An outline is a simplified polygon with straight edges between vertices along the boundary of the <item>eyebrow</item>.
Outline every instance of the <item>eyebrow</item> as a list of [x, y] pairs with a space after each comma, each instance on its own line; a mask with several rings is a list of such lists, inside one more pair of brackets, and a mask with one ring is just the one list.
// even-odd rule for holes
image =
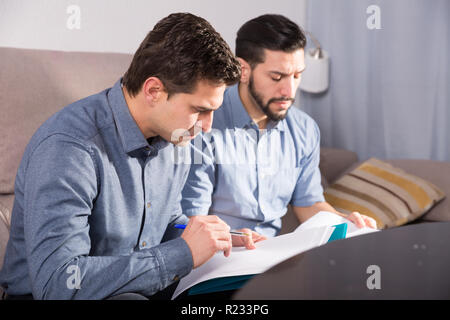
[[200, 111], [214, 111], [217, 109], [215, 108], [209, 108], [202, 106], [192, 106], [195, 108]]
[[[289, 76], [290, 74], [285, 73], [277, 71], [269, 71], [269, 73], [278, 74], [276, 75], [285, 76]], [[306, 65], [304, 68], [298, 71], [294, 72], [294, 74], [296, 73], [300, 73], [304, 72], [305, 68], [306, 70]]]

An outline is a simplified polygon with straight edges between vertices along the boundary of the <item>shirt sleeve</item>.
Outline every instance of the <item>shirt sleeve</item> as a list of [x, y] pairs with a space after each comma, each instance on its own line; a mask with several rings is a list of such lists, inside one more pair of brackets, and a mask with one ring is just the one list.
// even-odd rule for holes
[[34, 150], [28, 162], [26, 169], [24, 200], [24, 225], [25, 243], [33, 296], [37, 299], [101, 299], [127, 292], [134, 292], [149, 296], [166, 287], [191, 271], [193, 264], [191, 252], [186, 242], [181, 238], [174, 239], [151, 248], [139, 251], [126, 256], [91, 256], [91, 240], [89, 234], [89, 220], [99, 188], [95, 161], [90, 149], [82, 143], [73, 138], [61, 135], [53, 135], [42, 142]]
[[[181, 205], [182, 195], [182, 190], [179, 190], [177, 201], [177, 205], [172, 216], [172, 218], [167, 227], [163, 237], [162, 242], [165, 242], [175, 238], [180, 237], [184, 230], [182, 229], [175, 228], [175, 224], [183, 224], [187, 225], [190, 219], [183, 213]], [[181, 185], [181, 189], [183, 189], [189, 170], [186, 170], [186, 173], [183, 179], [183, 183]]]
[[310, 143], [309, 153], [305, 154], [300, 163], [301, 171], [294, 190], [290, 204], [294, 206], [303, 207], [307, 207], [319, 202], [325, 201], [323, 194], [323, 189], [321, 183], [321, 175], [319, 167], [320, 157], [320, 132], [316, 123], [312, 120], [312, 127], [309, 133]]
[[208, 139], [208, 135], [203, 134], [196, 137], [201, 139], [201, 149], [196, 145], [198, 140], [194, 140], [191, 146], [191, 164], [187, 180], [183, 189], [181, 205], [184, 214], [188, 216], [201, 215], [207, 215], [212, 202], [212, 197], [214, 189], [215, 179], [215, 169], [212, 143]]

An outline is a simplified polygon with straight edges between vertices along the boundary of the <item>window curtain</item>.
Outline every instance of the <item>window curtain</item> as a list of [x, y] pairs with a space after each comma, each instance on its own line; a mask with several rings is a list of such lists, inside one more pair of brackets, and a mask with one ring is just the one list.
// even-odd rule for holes
[[[450, 1], [446, 0], [340, 0], [309, 0], [306, 29], [316, 37], [330, 56], [330, 86], [326, 92], [319, 94], [299, 92], [299, 106], [315, 119], [321, 129], [321, 142], [323, 146], [345, 148], [356, 152], [361, 160], [373, 157], [388, 159], [409, 158], [450, 161], [450, 81], [449, 77]], [[373, 28], [373, 11], [366, 12], [372, 4], [378, 7], [379, 29]], [[308, 48], [312, 47], [312, 41], [308, 38]]]

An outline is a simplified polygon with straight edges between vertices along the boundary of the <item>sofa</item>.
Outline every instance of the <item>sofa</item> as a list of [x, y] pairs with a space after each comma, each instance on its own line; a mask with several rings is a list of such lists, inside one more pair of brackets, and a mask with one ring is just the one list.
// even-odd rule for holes
[[[111, 87], [123, 74], [131, 61], [132, 55], [112, 53], [88, 53], [9, 48], [0, 48], [0, 268], [2, 267], [5, 250], [9, 236], [9, 229], [14, 199], [14, 185], [15, 175], [25, 148], [29, 140], [38, 127], [55, 112], [72, 102]], [[322, 183], [325, 188], [343, 174], [358, 164], [358, 158], [355, 152], [341, 149], [322, 147], [320, 166], [322, 174]], [[450, 163], [425, 160], [389, 160], [394, 164], [431, 181], [443, 190], [446, 194], [450, 196]], [[447, 198], [418, 220], [418, 222], [429, 221], [450, 221], [450, 200]], [[288, 213], [283, 219], [283, 233], [292, 231], [298, 224], [296, 217], [288, 209]]]

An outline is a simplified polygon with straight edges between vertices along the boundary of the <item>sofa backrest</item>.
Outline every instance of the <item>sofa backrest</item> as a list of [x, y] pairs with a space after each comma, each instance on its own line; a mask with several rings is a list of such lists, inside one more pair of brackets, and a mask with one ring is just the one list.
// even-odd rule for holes
[[[94, 94], [112, 86], [127, 70], [132, 58], [131, 54], [103, 53], [87, 53], [8, 48], [0, 48], [0, 233], [0, 269], [3, 263], [3, 258], [6, 242], [5, 230], [9, 230], [15, 176], [25, 148], [32, 135], [44, 121], [57, 111], [69, 104], [87, 96]], [[7, 203], [1, 203], [7, 197]]]

